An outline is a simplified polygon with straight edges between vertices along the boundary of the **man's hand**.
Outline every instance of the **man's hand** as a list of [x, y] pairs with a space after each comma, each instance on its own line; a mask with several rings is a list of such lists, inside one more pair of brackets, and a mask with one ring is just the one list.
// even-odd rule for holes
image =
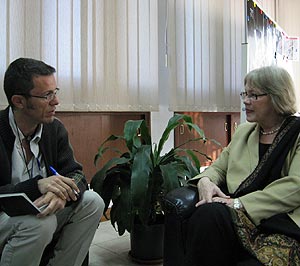
[[216, 196], [226, 199], [229, 199], [230, 197], [223, 193], [219, 187], [217, 185], [210, 181], [211, 180], [207, 177], [204, 177], [199, 180], [197, 185], [199, 196], [199, 200], [196, 204], [196, 207], [206, 203], [210, 203], [213, 202], [213, 197]]
[[37, 215], [39, 218], [56, 213], [58, 211], [64, 208], [66, 203], [66, 200], [63, 200], [63, 199], [52, 192], [47, 192], [47, 193], [43, 195], [34, 201], [34, 204], [39, 208], [45, 205], [46, 205], [42, 212]]
[[59, 197], [64, 200], [70, 201], [71, 199], [76, 202], [77, 198], [75, 192], [75, 190], [78, 194], [80, 191], [73, 179], [65, 177], [58, 175], [52, 175], [54, 176], [49, 176], [49, 177], [38, 180], [38, 186], [39, 190], [42, 194], [46, 194], [47, 192], [51, 192], [58, 196]]

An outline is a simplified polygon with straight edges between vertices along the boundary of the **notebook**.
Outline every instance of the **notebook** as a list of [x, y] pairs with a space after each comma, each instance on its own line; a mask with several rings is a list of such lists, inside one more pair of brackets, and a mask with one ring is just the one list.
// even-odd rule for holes
[[43, 206], [39, 208], [34, 205], [34, 204], [28, 197], [25, 193], [10, 193], [6, 194], [0, 194], [0, 204], [1, 210], [7, 214], [7, 215], [12, 216], [28, 215], [30, 214], [35, 215], [41, 212], [46, 206]]

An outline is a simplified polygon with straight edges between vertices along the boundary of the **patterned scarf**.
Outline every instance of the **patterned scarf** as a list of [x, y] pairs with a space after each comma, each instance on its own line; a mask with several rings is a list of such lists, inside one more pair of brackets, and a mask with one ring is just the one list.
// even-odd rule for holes
[[[256, 227], [244, 212], [231, 209], [232, 216], [236, 231], [243, 246], [247, 250], [264, 265], [269, 266], [300, 266], [300, 243], [293, 238], [284, 233], [285, 228], [284, 224], [280, 224], [276, 219], [281, 217], [281, 221], [285, 221], [285, 217], [287, 217], [286, 222], [290, 223], [286, 214], [271, 217], [264, 225], [265, 229], [269, 225], [274, 225], [279, 224], [280, 232], [269, 232]], [[257, 190], [261, 190], [269, 184], [277, 179], [281, 178], [281, 171], [287, 155], [291, 148], [294, 144], [300, 132], [300, 118], [292, 116], [286, 119], [279, 132], [253, 172], [249, 176], [237, 189], [233, 194], [234, 198], [250, 193]]]

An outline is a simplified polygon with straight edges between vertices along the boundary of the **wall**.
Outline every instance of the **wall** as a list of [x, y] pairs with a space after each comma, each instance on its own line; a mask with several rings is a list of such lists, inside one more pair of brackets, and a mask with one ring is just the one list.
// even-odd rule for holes
[[[296, 36], [300, 37], [300, 18], [299, 14], [300, 6], [300, 0], [276, 0], [276, 15], [278, 24], [282, 27], [289, 36]], [[296, 90], [296, 95], [298, 111], [300, 111], [300, 66], [299, 62], [291, 62]]]
[[262, 9], [273, 19], [271, 20], [276, 20], [276, 0], [253, 0], [255, 1], [259, 4]]
[[[299, 14], [300, 6], [300, 0], [255, 0], [264, 10], [270, 17], [276, 21], [285, 32], [289, 36], [295, 36], [300, 37], [300, 18]], [[300, 111], [300, 66], [299, 62], [289, 62], [288, 67], [293, 77], [295, 85], [296, 91], [296, 95], [298, 111]]]
[[[83, 165], [83, 169], [88, 181], [89, 182], [98, 169], [99, 170], [104, 163], [112, 157], [118, 156], [118, 154], [112, 151], [107, 151], [104, 155], [102, 159], [97, 162], [97, 165], [94, 165], [94, 158], [101, 143], [107, 139], [111, 135], [122, 135], [125, 122], [130, 119], [134, 120], [145, 119], [149, 126], [149, 113], [145, 112], [111, 112], [113, 113], [105, 112], [57, 112], [56, 116], [63, 122], [69, 134], [69, 139], [74, 150], [75, 158]], [[123, 152], [127, 151], [125, 143], [118, 141], [108, 143], [108, 147], [114, 147]]]
[[[165, 65], [165, 32], [166, 14], [167, 10], [166, 0], [159, 0], [158, 3], [158, 48], [159, 80], [159, 112], [151, 112], [151, 130], [152, 140], [154, 143], [158, 143], [164, 129], [165, 128], [170, 117], [172, 117], [174, 113], [168, 110], [169, 103], [168, 86], [168, 69]], [[174, 134], [175, 133], [171, 132], [169, 139], [165, 144], [163, 151], [169, 151], [174, 145]]]

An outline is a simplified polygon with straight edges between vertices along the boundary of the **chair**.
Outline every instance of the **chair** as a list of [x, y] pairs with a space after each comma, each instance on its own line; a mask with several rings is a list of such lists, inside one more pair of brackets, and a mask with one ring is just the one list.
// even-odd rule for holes
[[165, 223], [164, 246], [164, 266], [184, 266], [185, 243], [186, 231], [186, 226], [188, 219], [191, 215], [195, 209], [195, 205], [198, 200], [198, 196], [197, 189], [192, 187], [182, 187], [169, 192], [166, 196], [164, 204], [165, 212]]
[[[163, 266], [184, 266], [185, 246], [185, 242], [188, 218], [190, 217], [196, 208], [195, 205], [198, 200], [198, 195], [197, 188], [193, 187], [181, 187], [172, 191], [167, 194], [164, 202], [165, 216], [164, 251], [164, 261]], [[246, 266], [257, 265], [257, 262], [253, 261], [253, 259], [246, 259], [238, 262], [236, 266]]]

